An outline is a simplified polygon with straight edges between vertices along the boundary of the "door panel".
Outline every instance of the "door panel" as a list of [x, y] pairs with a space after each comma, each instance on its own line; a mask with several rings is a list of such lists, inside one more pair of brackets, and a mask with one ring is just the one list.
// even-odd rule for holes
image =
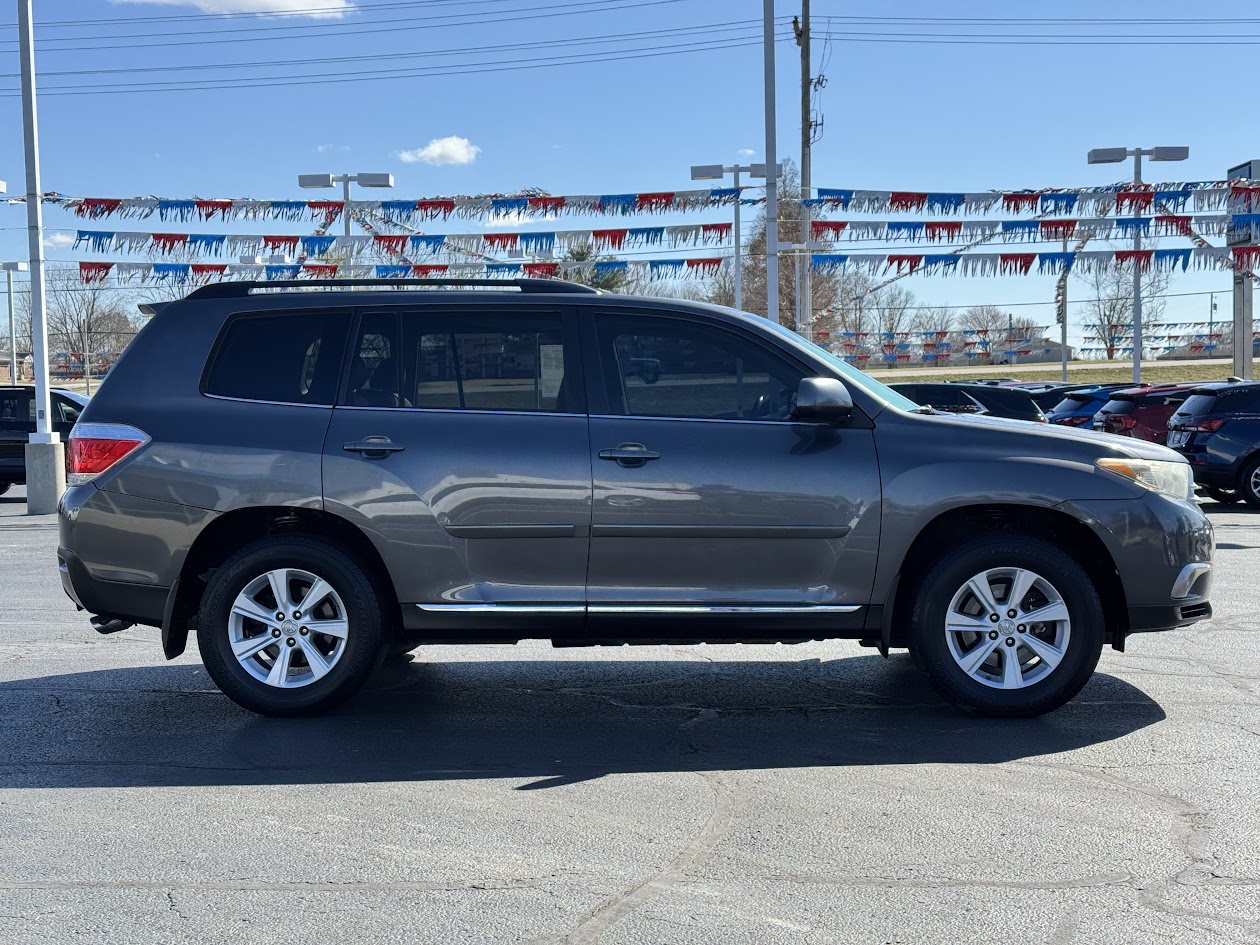
[[[868, 602], [877, 547], [880, 490], [872, 430], [790, 422], [791, 401], [804, 369], [754, 338], [708, 325], [646, 313], [629, 316], [598, 316], [594, 342], [607, 393], [604, 415], [593, 415], [590, 423], [594, 493], [588, 595], [591, 605], [670, 603], [861, 606]], [[651, 460], [600, 458], [600, 451], [640, 448], [660, 456]], [[653, 364], [650, 385], [636, 370], [646, 360]], [[669, 417], [613, 415], [637, 411], [670, 413]]]
[[440, 605], [582, 603], [590, 519], [590, 465], [587, 421], [581, 404], [580, 373], [567, 316], [553, 309], [496, 313], [480, 306], [455, 312], [373, 310], [362, 314], [341, 405], [335, 409], [323, 456], [326, 508], [359, 524], [381, 551], [402, 603]]

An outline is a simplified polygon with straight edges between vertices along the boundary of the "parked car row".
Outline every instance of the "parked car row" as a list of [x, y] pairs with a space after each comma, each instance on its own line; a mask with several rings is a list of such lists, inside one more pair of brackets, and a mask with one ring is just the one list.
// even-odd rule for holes
[[[34, 388], [30, 386], [18, 385], [0, 386], [0, 495], [5, 494], [13, 485], [26, 483], [25, 447], [29, 437], [36, 429]], [[51, 393], [52, 409], [52, 429], [64, 438], [68, 436], [88, 400], [81, 394], [69, 390], [53, 389]]]

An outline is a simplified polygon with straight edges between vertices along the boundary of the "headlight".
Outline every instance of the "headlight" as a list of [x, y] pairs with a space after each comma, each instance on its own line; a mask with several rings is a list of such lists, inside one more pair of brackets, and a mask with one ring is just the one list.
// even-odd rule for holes
[[1120, 459], [1104, 458], [1096, 461], [1097, 467], [1121, 476], [1149, 489], [1181, 499], [1190, 500], [1194, 494], [1194, 482], [1191, 467], [1186, 463], [1132, 459]]

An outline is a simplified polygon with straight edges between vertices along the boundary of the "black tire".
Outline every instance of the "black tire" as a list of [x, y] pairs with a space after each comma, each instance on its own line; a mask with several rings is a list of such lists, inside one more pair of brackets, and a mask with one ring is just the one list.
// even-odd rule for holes
[[[977, 714], [1005, 717], [1031, 717], [1056, 709], [1074, 697], [1091, 677], [1100, 658], [1105, 636], [1105, 614], [1096, 589], [1085, 571], [1065, 552], [1044, 540], [1012, 534], [984, 536], [949, 551], [930, 569], [918, 588], [912, 612], [909, 642], [912, 656], [948, 703]], [[989, 569], [1018, 568], [1035, 572], [1049, 582], [1061, 595], [1070, 619], [1070, 632], [1062, 660], [1045, 675], [1021, 688], [1003, 689], [984, 684], [964, 671], [951, 653], [945, 627], [946, 615], [954, 595], [973, 577]], [[1017, 643], [1013, 653], [1031, 654], [1024, 643]], [[1016, 666], [1030, 665], [1035, 672], [1035, 664], [1017, 660]], [[1005, 666], [1005, 649], [997, 661]], [[1022, 640], [1018, 633], [1005, 639]]]
[[[216, 570], [203, 597], [197, 628], [199, 650], [209, 675], [227, 696], [246, 709], [269, 716], [296, 716], [316, 714], [330, 709], [356, 693], [380, 663], [389, 635], [380, 596], [364, 568], [352, 557], [320, 539], [296, 536], [264, 539], [242, 549]], [[325, 580], [341, 599], [348, 627], [342, 654], [323, 677], [295, 688], [278, 688], [256, 678], [236, 659], [231, 647], [229, 618], [238, 595], [255, 579], [279, 567], [307, 571]]]
[[1238, 492], [1242, 499], [1253, 508], [1260, 508], [1260, 478], [1257, 474], [1257, 470], [1260, 470], [1260, 455], [1249, 461], [1244, 467], [1240, 476]]
[[1221, 504], [1233, 504], [1243, 500], [1243, 496], [1238, 491], [1213, 487], [1203, 487], [1202, 491], [1204, 495]]

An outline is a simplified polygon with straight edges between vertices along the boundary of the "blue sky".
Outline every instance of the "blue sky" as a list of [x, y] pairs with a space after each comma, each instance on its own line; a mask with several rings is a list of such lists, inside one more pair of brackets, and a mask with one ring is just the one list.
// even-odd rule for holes
[[[80, 195], [299, 197], [297, 173], [349, 170], [394, 172], [397, 198], [543, 187], [555, 194], [687, 189], [690, 164], [763, 159], [761, 51], [759, 44], [615, 62], [609, 49], [641, 49], [722, 37], [749, 43], [762, 10], [758, 0], [625, 0], [537, 5], [524, 0], [431, 0], [425, 5], [376, 0], [127, 0], [36, 0], [44, 188]], [[1229, 166], [1260, 155], [1260, 145], [1245, 119], [1248, 46], [1068, 46], [883, 43], [833, 41], [821, 98], [826, 130], [814, 156], [814, 184], [833, 187], [959, 191], [1109, 183], [1126, 173], [1121, 165], [1088, 167], [1084, 152], [1099, 146], [1190, 145], [1192, 159], [1180, 165], [1150, 165], [1148, 179], [1217, 179]], [[1064, 0], [1052, 5], [971, 0], [814, 0], [815, 31], [880, 33], [904, 40], [937, 28], [907, 23], [855, 24], [826, 17], [927, 17], [976, 18], [994, 17], [1185, 18], [1185, 3]], [[72, 83], [308, 75], [417, 65], [421, 60], [385, 57], [469, 47], [500, 47], [494, 52], [445, 56], [462, 74], [367, 82], [284, 86], [80, 96], [51, 94]], [[913, 278], [905, 281], [927, 303], [956, 305], [1048, 301], [1054, 292], [1051, 277], [984, 279]], [[799, 140], [797, 47], [778, 46], [779, 155], [796, 157]], [[1260, 35], [1260, 21], [1186, 26], [1133, 23], [1079, 26], [1076, 33]], [[0, 173], [13, 193], [23, 188], [19, 101], [0, 97], [0, 116], [11, 131], [0, 143]], [[471, 74], [465, 64], [585, 50], [606, 51], [583, 65]], [[453, 135], [477, 148], [472, 161], [434, 165], [402, 156]], [[312, 62], [271, 67], [61, 76], [53, 73], [297, 60]], [[503, 46], [600, 36], [625, 37], [647, 30], [676, 31], [633, 42], [521, 50]], [[25, 209], [9, 205], [0, 226], [4, 258], [21, 258]], [[207, 12], [328, 8], [337, 16], [218, 19]], [[1229, 291], [1224, 273], [1179, 275], [1172, 292]], [[7, 94], [16, 89], [15, 29], [0, 28]], [[1165, 318], [1206, 318], [1207, 298], [1173, 299]], [[1207, 0], [1192, 7], [1198, 18], [1230, 17], [1246, 7]], [[1056, 25], [979, 29], [972, 32], [1065, 33], [1072, 28]], [[49, 228], [77, 226], [75, 219], [53, 208], [45, 216]], [[119, 22], [55, 27], [40, 22], [108, 19]], [[163, 229], [154, 221], [109, 223], [121, 229]], [[551, 227], [590, 227], [590, 218], [567, 218]], [[450, 232], [482, 229], [475, 221], [450, 221]], [[76, 259], [68, 248], [51, 246], [50, 259]], [[799, 4], [779, 0], [778, 15], [799, 13]], [[305, 233], [300, 224], [271, 224], [270, 229]], [[719, 221], [717, 213], [665, 223]], [[126, 22], [127, 18], [162, 16], [183, 20]], [[464, 15], [463, 21], [431, 20], [439, 14]], [[327, 62], [330, 57], [367, 57], [359, 62]], [[103, 38], [137, 32], [148, 38]], [[1227, 316], [1228, 294], [1217, 300]]]

